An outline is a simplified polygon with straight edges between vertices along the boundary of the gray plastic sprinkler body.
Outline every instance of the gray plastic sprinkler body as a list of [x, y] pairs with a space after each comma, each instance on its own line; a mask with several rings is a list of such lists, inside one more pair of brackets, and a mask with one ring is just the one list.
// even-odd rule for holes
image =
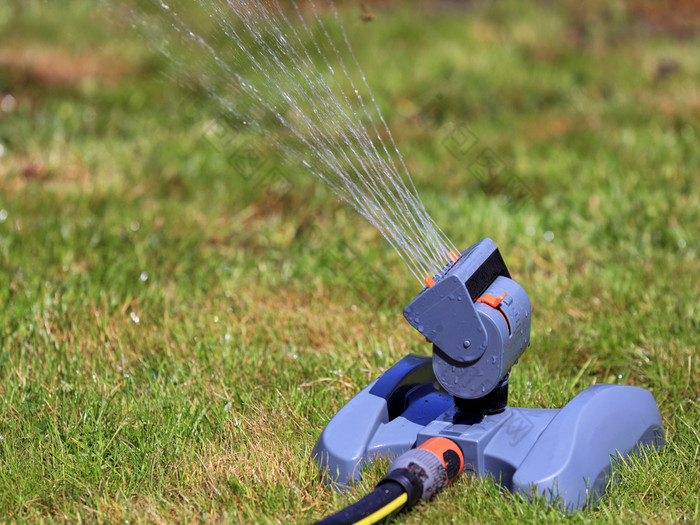
[[595, 385], [585, 389], [560, 410], [506, 407], [509, 371], [530, 343], [530, 302], [524, 290], [511, 277], [495, 244], [487, 238], [469, 248], [432, 280], [403, 311], [408, 322], [433, 343], [433, 358], [408, 355], [346, 403], [327, 425], [314, 448], [314, 457], [329, 481], [340, 487], [360, 478], [361, 467], [376, 456], [394, 457], [435, 437], [447, 437], [457, 443], [464, 453], [465, 468], [483, 476], [490, 475], [505, 488], [530, 496], [537, 493], [571, 511], [599, 499], [616, 458], [627, 456], [645, 445], [663, 447], [662, 419], [652, 394], [643, 388], [621, 385]]

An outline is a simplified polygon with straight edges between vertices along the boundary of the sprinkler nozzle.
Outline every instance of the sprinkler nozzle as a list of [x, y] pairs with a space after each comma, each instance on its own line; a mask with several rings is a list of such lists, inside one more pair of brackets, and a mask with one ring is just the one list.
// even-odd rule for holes
[[459, 399], [473, 400], [486, 397], [501, 384], [515, 362], [529, 345], [530, 325], [530, 302], [523, 288], [512, 279], [496, 245], [489, 239], [483, 239], [464, 252], [438, 274], [425, 280], [427, 286], [403, 311], [408, 322], [433, 343], [433, 367], [437, 380], [446, 391]]

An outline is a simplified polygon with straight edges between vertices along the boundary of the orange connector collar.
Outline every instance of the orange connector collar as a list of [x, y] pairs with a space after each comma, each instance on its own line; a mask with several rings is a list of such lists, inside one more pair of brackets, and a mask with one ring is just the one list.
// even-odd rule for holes
[[446, 470], [448, 483], [454, 479], [464, 468], [464, 457], [461, 448], [451, 439], [443, 437], [435, 437], [426, 441], [417, 448], [429, 451], [437, 457], [442, 463]]

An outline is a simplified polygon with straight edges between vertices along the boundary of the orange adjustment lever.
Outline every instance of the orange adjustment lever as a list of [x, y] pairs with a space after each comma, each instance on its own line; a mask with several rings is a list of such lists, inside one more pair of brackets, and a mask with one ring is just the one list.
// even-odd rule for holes
[[483, 296], [476, 299], [476, 302], [480, 302], [486, 304], [491, 307], [497, 309], [507, 294], [505, 291], [501, 296], [497, 298], [490, 294], [484, 294]]

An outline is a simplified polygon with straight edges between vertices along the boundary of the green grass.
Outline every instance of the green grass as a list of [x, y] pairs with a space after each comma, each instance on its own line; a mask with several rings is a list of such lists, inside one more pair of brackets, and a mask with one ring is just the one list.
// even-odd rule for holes
[[[13, 95], [16, 105], [0, 115], [0, 444], [0, 516], [9, 521], [108, 522], [308, 522], [335, 511], [369, 489], [382, 473], [377, 465], [349, 495], [334, 494], [319, 482], [309, 454], [326, 421], [356, 392], [406, 353], [430, 351], [400, 314], [419, 289], [380, 235], [312, 178], [271, 154], [265, 162], [283, 170], [286, 186], [241, 177], [205, 135], [216, 109], [206, 98], [162, 78], [174, 68], [88, 0], [72, 0], [55, 4], [29, 0], [0, 3], [0, 96]], [[360, 7], [344, 6], [351, 39], [431, 215], [462, 250], [485, 235], [494, 239], [533, 303], [533, 345], [512, 373], [512, 404], [558, 408], [591, 383], [630, 383], [650, 389], [659, 403], [667, 434], [667, 448], [621, 466], [605, 500], [595, 508], [568, 517], [540, 502], [530, 504], [498, 490], [491, 481], [464, 477], [433, 501], [397, 518], [399, 523], [628, 522], [700, 522], [700, 428], [697, 350], [700, 330], [700, 146], [700, 34], [664, 29], [664, 10], [650, 14], [624, 3], [549, 4], [500, 1], [456, 9], [444, 4], [371, 9], [379, 16], [372, 24], [353, 25]], [[504, 166], [489, 184], [471, 174], [477, 155], [488, 147]], [[479, 141], [465, 155], [449, 153], [454, 131], [469, 129]], [[658, 74], [663, 60], [676, 65], [670, 75]]]

